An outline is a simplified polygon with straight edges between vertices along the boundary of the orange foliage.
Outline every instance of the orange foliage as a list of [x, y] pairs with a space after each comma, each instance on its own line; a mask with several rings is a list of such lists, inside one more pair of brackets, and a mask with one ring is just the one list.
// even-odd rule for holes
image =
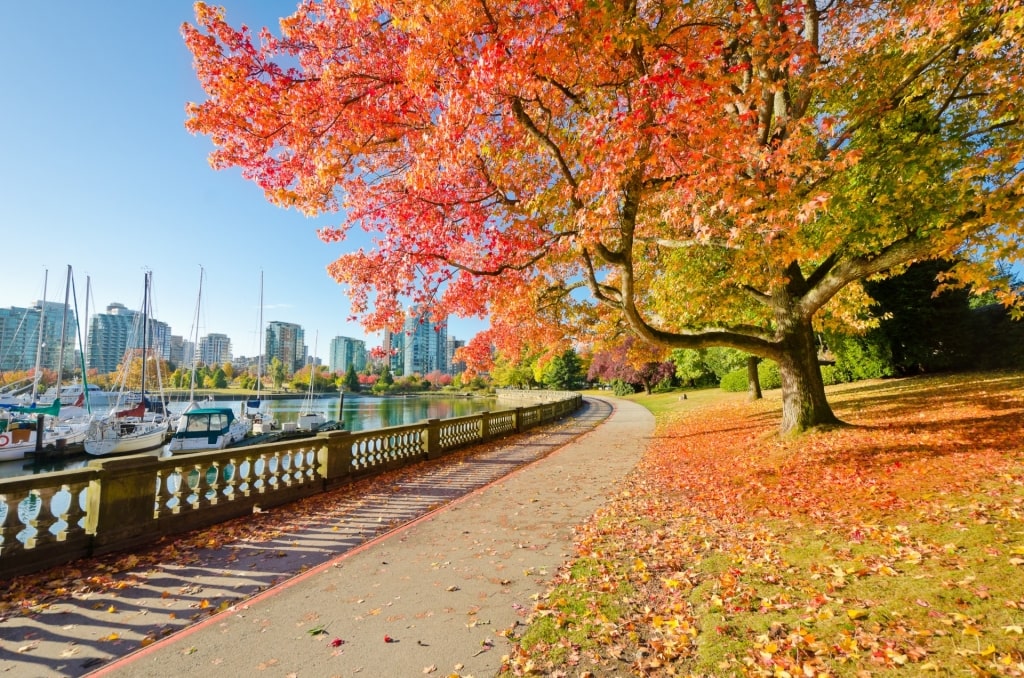
[[975, 260], [1020, 258], [1022, 69], [1024, 36], [1019, 1], [960, 0], [949, 6], [922, 0], [838, 3], [630, 2], [428, 0], [326, 1], [301, 3], [294, 15], [281, 20], [280, 35], [232, 28], [222, 11], [198, 2], [195, 23], [182, 29], [208, 100], [188, 105], [188, 130], [211, 136], [214, 168], [239, 167], [275, 204], [311, 214], [338, 213], [338, 223], [319, 232], [326, 242], [341, 241], [356, 227], [372, 234], [372, 245], [342, 255], [327, 270], [349, 290], [353, 309], [368, 329], [396, 328], [410, 304], [446, 314], [494, 318], [489, 342], [511, 357], [523, 346], [549, 346], [539, 335], [591, 339], [607, 328], [630, 331], [646, 342], [678, 348], [726, 346], [779, 362], [788, 411], [781, 427], [796, 430], [834, 421], [823, 396], [811, 334], [816, 315], [838, 322], [862, 321], [846, 307], [864, 307], [858, 281], [914, 260], [962, 253], [968, 245]]

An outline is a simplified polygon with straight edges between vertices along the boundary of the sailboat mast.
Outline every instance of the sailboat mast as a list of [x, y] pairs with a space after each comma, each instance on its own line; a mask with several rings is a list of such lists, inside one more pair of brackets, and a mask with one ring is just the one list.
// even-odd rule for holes
[[41, 368], [43, 342], [44, 336], [45, 311], [48, 277], [48, 270], [44, 270], [44, 279], [43, 298], [40, 310], [37, 347], [33, 377], [33, 383], [31, 395], [31, 402], [35, 404], [38, 394], [38, 387], [41, 376], [40, 372]]
[[257, 382], [256, 389], [258, 398], [260, 394], [263, 371], [263, 361], [266, 344], [264, 333], [263, 318], [263, 309], [264, 305], [263, 292], [263, 272], [261, 269], [260, 274], [259, 318], [258, 349], [258, 363]]
[[[79, 367], [81, 371], [81, 375], [83, 394], [83, 404], [87, 412], [91, 413], [91, 405], [88, 384], [86, 362], [86, 345], [78, 310], [77, 299], [77, 291], [72, 276], [71, 281], [72, 298], [76, 325], [75, 328], [76, 332], [75, 335], [81, 347], [79, 354]], [[87, 283], [86, 294], [88, 297], [89, 283], [89, 279], [87, 275]], [[86, 315], [88, 312], [88, 299], [86, 299]]]
[[141, 401], [145, 406], [146, 367], [147, 359], [148, 321], [149, 297], [150, 272], [147, 271], [144, 275], [143, 321], [142, 322], [142, 354], [141, 377]]
[[[88, 275], [86, 278], [85, 303], [85, 330], [84, 335], [81, 339], [83, 352], [82, 360], [83, 382], [85, 381], [86, 370], [88, 362], [89, 352], [88, 342], [89, 338], [89, 299], [91, 291], [91, 279]], [[76, 321], [78, 320], [76, 307]]]
[[201, 303], [201, 299], [204, 270], [200, 265], [200, 279], [195, 312], [194, 317], [192, 359], [192, 366], [190, 380], [190, 403], [194, 402], [194, 393], [196, 382], [196, 377], [198, 358], [199, 332], [199, 322]]
[[56, 383], [55, 387], [56, 393], [56, 398], [60, 399], [60, 392], [62, 381], [62, 377], [64, 362], [64, 355], [67, 333], [67, 319], [70, 297], [70, 293], [72, 273], [72, 266], [67, 265], [66, 286], [63, 315], [61, 325], [61, 337], [59, 349], [59, 354]]

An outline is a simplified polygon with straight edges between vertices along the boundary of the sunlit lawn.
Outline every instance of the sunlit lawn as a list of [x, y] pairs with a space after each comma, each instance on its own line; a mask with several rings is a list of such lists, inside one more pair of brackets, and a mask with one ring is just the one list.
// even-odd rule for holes
[[849, 428], [783, 440], [774, 435], [782, 406], [777, 390], [754, 404], [743, 394], [727, 394], [717, 390], [632, 396], [656, 415], [657, 429], [647, 455], [617, 496], [579, 532], [577, 558], [565, 567], [505, 667], [509, 674], [537, 672], [572, 675], [700, 675], [809, 676], [1024, 675], [1024, 375], [1001, 373], [865, 382], [829, 388], [830, 402]]

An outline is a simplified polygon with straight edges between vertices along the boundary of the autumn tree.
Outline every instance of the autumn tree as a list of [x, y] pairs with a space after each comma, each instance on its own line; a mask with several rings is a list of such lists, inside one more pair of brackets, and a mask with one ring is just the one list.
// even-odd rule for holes
[[453, 383], [451, 375], [444, 373], [439, 370], [433, 370], [424, 376], [424, 381], [429, 383], [435, 389], [441, 389]]
[[353, 365], [349, 364], [342, 383], [343, 389], [353, 393], [357, 393], [360, 391], [361, 387], [359, 378]]
[[271, 377], [273, 385], [275, 389], [280, 389], [284, 382], [287, 375], [285, 366], [281, 360], [275, 356], [271, 359], [269, 367], [269, 373]]
[[[150, 352], [146, 360], [145, 385], [145, 390], [155, 392], [168, 385], [164, 380], [172, 373], [168, 362]], [[116, 371], [120, 380], [126, 388], [139, 391], [142, 387], [142, 374], [143, 362], [140, 349], [130, 351], [128, 365], [119, 364]]]
[[782, 432], [837, 422], [825, 395], [817, 359], [816, 326], [849, 322], [866, 303], [859, 281], [897, 271], [909, 262], [947, 256], [958, 259], [946, 282], [989, 280], [988, 261], [1020, 259], [1024, 21], [1020, 0], [806, 0], [586, 2], [579, 0], [378, 0], [310, 0], [281, 22], [279, 35], [229, 26], [222, 11], [198, 2], [195, 23], [182, 29], [207, 100], [187, 106], [187, 129], [212, 138], [214, 168], [239, 167], [273, 203], [311, 214], [339, 212], [337, 225], [319, 231], [325, 242], [340, 241], [354, 225], [376, 234], [371, 246], [341, 256], [328, 270], [348, 291], [368, 330], [397, 326], [410, 304], [464, 316], [491, 315], [492, 327], [464, 355], [486, 357], [492, 344], [508, 356], [525, 342], [555, 344], [566, 337], [597, 341], [628, 331], [650, 344], [674, 348], [728, 347], [778, 362], [783, 384]]
[[541, 381], [546, 387], [558, 390], [571, 390], [583, 388], [585, 371], [581, 359], [573, 349], [568, 349], [542, 366]]
[[654, 386], [664, 380], [675, 376], [677, 369], [673, 362], [661, 359], [663, 351], [658, 351], [651, 346], [632, 337], [627, 337], [621, 344], [595, 353], [591, 361], [587, 374], [589, 380], [601, 379], [610, 382], [618, 380], [626, 384], [642, 387], [647, 394], [651, 394]]
[[518, 354], [517, 358], [513, 359], [498, 355], [489, 371], [494, 384], [498, 387], [507, 388], [528, 389], [537, 385], [534, 367], [536, 357], [525, 351]]
[[219, 366], [207, 380], [210, 387], [220, 389], [226, 388], [228, 384], [228, 380], [225, 369]]

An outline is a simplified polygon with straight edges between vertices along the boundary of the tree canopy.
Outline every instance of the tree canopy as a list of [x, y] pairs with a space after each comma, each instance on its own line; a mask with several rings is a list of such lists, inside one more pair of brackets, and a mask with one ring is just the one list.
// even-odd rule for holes
[[596, 352], [591, 361], [586, 377], [591, 380], [600, 379], [611, 382], [616, 380], [632, 385], [642, 386], [647, 394], [651, 394], [653, 386], [665, 379], [673, 377], [676, 372], [676, 365], [670, 361], [659, 360], [657, 354], [651, 350], [651, 346], [639, 341], [634, 337], [627, 337], [622, 343], [615, 347]]
[[651, 344], [674, 348], [730, 347], [778, 362], [783, 382], [783, 431], [834, 423], [816, 361], [815, 325], [857, 322], [864, 303], [860, 280], [896, 271], [909, 262], [939, 257], [957, 259], [948, 281], [988, 282], [990, 260], [1020, 258], [1024, 12], [1020, 0], [833, 0], [669, 1], [487, 0], [304, 1], [276, 34], [231, 28], [222, 11], [198, 2], [195, 23], [182, 29], [208, 100], [188, 106], [187, 129], [211, 136], [214, 168], [239, 167], [276, 204], [312, 214], [339, 212], [338, 225], [319, 231], [325, 242], [341, 241], [353, 226], [374, 233], [373, 246], [340, 256], [328, 272], [345, 285], [368, 330], [397, 325], [407, 305], [425, 305], [439, 314], [490, 316], [493, 327], [466, 350], [467, 358], [487, 359], [491, 343], [513, 356], [524, 342], [553, 345], [565, 336], [605, 343], [632, 334]]

